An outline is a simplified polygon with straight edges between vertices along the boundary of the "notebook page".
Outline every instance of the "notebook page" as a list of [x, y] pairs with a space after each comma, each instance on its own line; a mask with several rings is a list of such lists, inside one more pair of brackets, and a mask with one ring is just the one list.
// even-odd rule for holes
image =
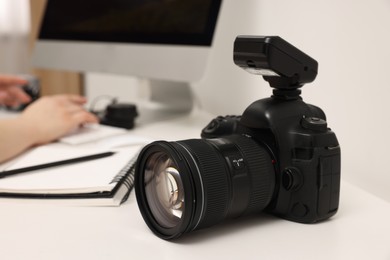
[[[85, 192], [111, 190], [115, 184], [110, 184], [111, 181], [130, 160], [139, 152], [140, 146], [132, 146], [130, 147], [116, 149], [116, 153], [111, 156], [94, 160], [54, 167], [31, 172], [18, 174], [0, 179], [0, 192], [21, 192], [40, 193], [44, 192], [51, 193], [64, 193]], [[12, 169], [50, 162], [54, 160], [63, 160], [103, 152], [97, 150], [55, 146], [43, 146], [33, 151], [21, 161], [13, 165]]]

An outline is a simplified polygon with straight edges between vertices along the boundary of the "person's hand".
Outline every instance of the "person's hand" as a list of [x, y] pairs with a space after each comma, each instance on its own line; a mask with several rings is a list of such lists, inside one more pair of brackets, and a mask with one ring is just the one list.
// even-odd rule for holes
[[0, 75], [0, 105], [15, 106], [27, 103], [31, 101], [31, 97], [28, 96], [20, 87], [20, 86], [24, 85], [28, 82], [27, 81], [21, 78], [16, 77], [12, 76]]
[[48, 96], [42, 97], [27, 107], [22, 113], [20, 118], [24, 125], [29, 131], [34, 144], [44, 144], [55, 140], [75, 130], [84, 124], [89, 123], [98, 123], [97, 117], [91, 113], [87, 112], [82, 106], [87, 102], [84, 97], [76, 95], [58, 95], [54, 96]]

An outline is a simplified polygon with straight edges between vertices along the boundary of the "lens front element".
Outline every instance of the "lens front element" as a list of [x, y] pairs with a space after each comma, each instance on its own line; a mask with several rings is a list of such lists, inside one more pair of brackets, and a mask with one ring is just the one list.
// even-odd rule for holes
[[161, 227], [168, 228], [172, 228], [178, 225], [181, 221], [185, 206], [183, 185], [178, 168], [170, 157], [166, 153], [160, 152], [156, 152], [150, 156], [146, 162], [144, 184], [146, 198], [151, 211], [156, 221]]

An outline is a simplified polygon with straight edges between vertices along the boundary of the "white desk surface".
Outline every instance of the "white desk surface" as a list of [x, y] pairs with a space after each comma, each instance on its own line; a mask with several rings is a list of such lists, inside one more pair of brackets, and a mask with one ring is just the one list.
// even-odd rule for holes
[[[153, 235], [144, 222], [139, 212], [133, 191], [128, 201], [120, 207], [87, 207], [65, 206], [42, 203], [31, 203], [19, 201], [0, 201], [0, 259], [163, 259], [355, 259], [390, 259], [390, 203], [372, 195], [365, 191], [342, 180], [341, 189], [341, 199], [339, 211], [334, 217], [327, 221], [312, 225], [298, 224], [263, 214], [227, 221], [219, 225], [190, 233], [176, 241], [165, 241]], [[201, 129], [212, 117], [206, 116], [194, 116], [171, 122], [158, 123], [147, 127], [140, 127], [133, 132], [154, 137], [152, 133], [158, 133], [162, 139], [175, 140], [193, 137], [197, 138]]]

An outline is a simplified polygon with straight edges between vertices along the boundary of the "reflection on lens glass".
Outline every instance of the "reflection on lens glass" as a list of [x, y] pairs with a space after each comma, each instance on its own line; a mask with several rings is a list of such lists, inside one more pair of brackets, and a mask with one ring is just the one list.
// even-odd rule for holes
[[166, 154], [162, 152], [156, 152], [147, 160], [145, 170], [145, 191], [147, 200], [151, 211], [156, 221], [163, 227], [168, 228], [172, 228], [178, 225], [181, 221], [185, 206], [183, 185], [178, 168], [170, 157]]

